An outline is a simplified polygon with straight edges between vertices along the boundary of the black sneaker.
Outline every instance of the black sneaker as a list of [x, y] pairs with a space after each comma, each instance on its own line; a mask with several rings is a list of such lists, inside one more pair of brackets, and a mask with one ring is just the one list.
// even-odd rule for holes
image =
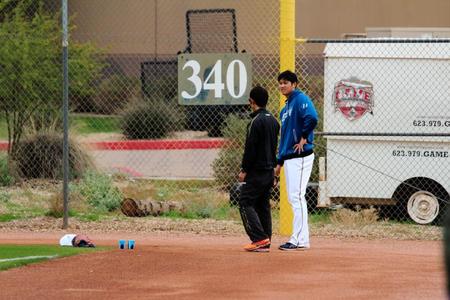
[[308, 249], [308, 247], [301, 246], [297, 246], [289, 242], [286, 243], [279, 246], [279, 250], [288, 251], [299, 251]]

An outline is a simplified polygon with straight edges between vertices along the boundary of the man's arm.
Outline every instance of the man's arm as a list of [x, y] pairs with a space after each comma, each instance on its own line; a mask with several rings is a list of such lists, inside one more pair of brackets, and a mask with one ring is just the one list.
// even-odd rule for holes
[[254, 163], [256, 156], [258, 135], [257, 128], [256, 119], [253, 119], [249, 125], [247, 132], [247, 137], [246, 137], [244, 153], [241, 166], [241, 170], [246, 173], [248, 172], [248, 171]]
[[318, 121], [318, 116], [314, 106], [312, 102], [308, 96], [304, 95], [297, 103], [298, 107], [297, 108], [299, 112], [302, 123], [298, 120], [299, 123], [303, 125], [301, 128], [300, 136], [296, 136], [295, 139], [299, 142], [294, 145], [294, 150], [300, 154], [303, 150], [303, 146], [308, 143], [308, 138], [311, 133], [317, 125]]
[[305, 101], [300, 102], [302, 103], [300, 108], [302, 117], [303, 117], [303, 126], [301, 134], [301, 138], [307, 140], [307, 139], [310, 134], [315, 128], [317, 125], [318, 121], [318, 117], [317, 112], [312, 101], [307, 97]]

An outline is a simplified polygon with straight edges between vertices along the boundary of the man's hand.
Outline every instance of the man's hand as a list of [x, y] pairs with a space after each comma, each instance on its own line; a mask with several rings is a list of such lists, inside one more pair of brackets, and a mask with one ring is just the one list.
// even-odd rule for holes
[[301, 138], [299, 143], [294, 145], [294, 148], [295, 152], [301, 153], [303, 150], [303, 146], [307, 143], [307, 139], [306, 139], [302, 137], [303, 138]]
[[275, 176], [279, 176], [280, 174], [281, 166], [279, 165], [277, 165], [274, 170], [274, 174]]
[[277, 185], [279, 184], [279, 177], [278, 176], [274, 176], [273, 186], [274, 188], [278, 186]]
[[238, 176], [238, 181], [240, 182], [244, 182], [245, 180], [245, 178], [247, 174], [246, 172], [240, 171], [239, 175]]
[[279, 183], [279, 177], [281, 169], [281, 167], [282, 166], [278, 165], [274, 168], [274, 178], [273, 187], [276, 187]]

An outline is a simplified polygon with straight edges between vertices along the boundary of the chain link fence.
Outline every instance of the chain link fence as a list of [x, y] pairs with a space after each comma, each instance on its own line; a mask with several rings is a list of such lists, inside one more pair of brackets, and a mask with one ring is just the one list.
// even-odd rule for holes
[[[346, 208], [368, 213], [372, 210], [377, 213], [378, 225], [382, 227], [390, 222], [436, 225], [441, 224], [449, 201], [449, 114], [450, 110], [448, 81], [450, 74], [447, 70], [449, 66], [450, 40], [437, 40], [387, 39], [325, 40], [311, 39], [298, 44], [296, 53], [303, 53], [297, 69], [303, 79], [302, 86], [317, 102], [323, 123], [319, 125], [319, 136], [316, 141], [316, 153], [324, 158], [321, 172], [318, 164], [315, 169], [316, 179], [319, 183], [318, 205], [337, 209], [344, 208], [341, 218], [345, 218]], [[317, 48], [321, 48], [322, 57], [307, 54]], [[432, 230], [430, 225], [426, 230]]]
[[[238, 194], [236, 182], [241, 162], [249, 109], [245, 103], [218, 104], [208, 103], [181, 106], [179, 92], [180, 56], [198, 54], [251, 55], [251, 86], [262, 85], [269, 91], [269, 110], [277, 116], [280, 106], [277, 78], [279, 71], [279, 1], [151, 1], [71, 0], [69, 4], [71, 30], [69, 48], [70, 105], [70, 126], [71, 206], [83, 195], [91, 205], [105, 194], [113, 195], [101, 204], [108, 210], [131, 216], [159, 215], [239, 220], [235, 204]], [[450, 165], [449, 161], [450, 101], [450, 42], [445, 40], [395, 41], [390, 40], [362, 41], [304, 40], [296, 44], [296, 70], [300, 80], [299, 87], [312, 98], [320, 117], [315, 144], [316, 160], [307, 195], [312, 235], [386, 236], [412, 238], [427, 236], [440, 237], [439, 225], [449, 199]], [[59, 6], [50, 1], [26, 1], [18, 5], [0, 5], [0, 71], [0, 134], [8, 178], [59, 180], [62, 172], [61, 59]], [[276, 187], [271, 194], [275, 226], [285, 226], [278, 216], [279, 191]], [[105, 186], [107, 192], [92, 194], [86, 186], [89, 181], [96, 187]], [[213, 65], [199, 76], [206, 82], [212, 82]], [[206, 100], [212, 91], [204, 87], [198, 93]], [[115, 189], [107, 189], [108, 180], [115, 183]]]

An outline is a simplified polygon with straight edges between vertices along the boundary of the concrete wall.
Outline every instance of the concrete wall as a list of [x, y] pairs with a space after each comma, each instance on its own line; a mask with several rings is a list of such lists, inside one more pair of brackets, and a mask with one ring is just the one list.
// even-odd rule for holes
[[[151, 54], [155, 53], [172, 55], [186, 47], [185, 12], [190, 9], [221, 8], [236, 8], [237, 18], [239, 49], [245, 49], [255, 54], [269, 54], [277, 52], [279, 24], [278, 0], [125, 0], [69, 0], [71, 15], [75, 14], [75, 26], [74, 38], [84, 41], [91, 41], [100, 46], [108, 49], [110, 54]], [[301, 37], [340, 38], [345, 33], [365, 32], [365, 27], [450, 27], [450, 0], [296, 0], [296, 36]]]
[[296, 26], [297, 36], [310, 37], [339, 38], [345, 33], [365, 32], [365, 27], [450, 27], [450, 0], [296, 0]]
[[90, 40], [103, 47], [107, 47], [112, 54], [141, 54], [145, 53], [174, 54], [185, 48], [187, 43], [186, 30], [186, 12], [191, 9], [234, 8], [236, 12], [239, 44], [239, 50], [245, 49], [254, 53], [261, 53], [272, 52], [276, 47], [278, 31], [278, 1], [270, 0], [261, 0], [255, 1], [241, 0], [127, 0], [71, 0], [70, 10], [71, 14], [75, 14], [75, 23], [77, 28], [73, 36], [79, 40], [85, 41]]

